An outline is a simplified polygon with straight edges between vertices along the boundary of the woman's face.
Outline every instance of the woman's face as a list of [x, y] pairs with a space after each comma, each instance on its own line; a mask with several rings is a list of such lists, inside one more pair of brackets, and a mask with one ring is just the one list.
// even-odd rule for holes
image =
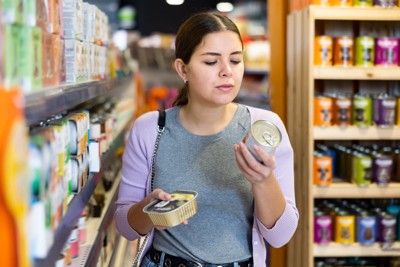
[[242, 44], [237, 34], [231, 31], [224, 31], [207, 34], [195, 50], [189, 62], [185, 67], [187, 76], [186, 77], [189, 82], [189, 104], [194, 102], [211, 107], [215, 106], [224, 105], [232, 102], [239, 92], [243, 76], [244, 70]]

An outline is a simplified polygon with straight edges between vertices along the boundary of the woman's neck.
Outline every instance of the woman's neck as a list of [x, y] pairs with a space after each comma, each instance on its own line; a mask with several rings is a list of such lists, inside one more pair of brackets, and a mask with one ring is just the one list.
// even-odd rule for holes
[[221, 107], [213, 108], [206, 108], [203, 106], [197, 106], [188, 104], [184, 106], [180, 109], [179, 118], [184, 128], [190, 132], [197, 135], [210, 135], [215, 134], [221, 131], [230, 123], [234, 116], [238, 107], [238, 105], [234, 103], [229, 104]]

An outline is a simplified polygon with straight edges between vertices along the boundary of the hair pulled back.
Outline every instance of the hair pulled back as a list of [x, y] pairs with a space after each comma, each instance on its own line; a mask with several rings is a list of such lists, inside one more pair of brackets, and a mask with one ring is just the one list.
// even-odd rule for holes
[[[243, 46], [243, 44], [240, 33], [234, 22], [224, 15], [214, 12], [200, 12], [202, 13], [197, 13], [191, 16], [184, 21], [179, 28], [176, 36], [175, 45], [175, 57], [180, 59], [186, 64], [188, 64], [196, 48], [207, 34], [224, 31], [231, 31], [237, 34]], [[175, 106], [182, 106], [188, 104], [188, 85], [187, 83], [179, 90], [179, 94], [173, 104]]]

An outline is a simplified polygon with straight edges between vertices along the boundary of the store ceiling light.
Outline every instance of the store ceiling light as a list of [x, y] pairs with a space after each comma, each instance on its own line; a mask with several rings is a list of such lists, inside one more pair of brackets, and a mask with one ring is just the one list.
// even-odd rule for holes
[[184, 0], [166, 0], [166, 2], [170, 5], [182, 5], [184, 2]]
[[234, 8], [233, 4], [229, 2], [221, 2], [217, 4], [217, 7], [216, 5], [218, 11], [223, 12], [231, 12]]

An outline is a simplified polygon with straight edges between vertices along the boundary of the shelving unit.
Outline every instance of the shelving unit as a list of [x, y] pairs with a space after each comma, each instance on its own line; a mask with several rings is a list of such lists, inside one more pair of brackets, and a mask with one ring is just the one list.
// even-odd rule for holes
[[[132, 86], [132, 76], [122, 77], [104, 81], [98, 81], [86, 83], [63, 86], [28, 95], [25, 98], [26, 104], [25, 108], [26, 118], [29, 125], [44, 121], [49, 117], [58, 113], [74, 109], [77, 105], [100, 98], [104, 100], [111, 97], [121, 97], [126, 90]], [[110, 163], [116, 155], [116, 151], [124, 144], [127, 131], [128, 131], [132, 122], [133, 117], [125, 122], [125, 126], [120, 131], [106, 153], [102, 155], [101, 162], [101, 169], [99, 172], [90, 174], [86, 183], [82, 190], [74, 196], [69, 205], [68, 209], [54, 235], [54, 240], [45, 258], [35, 260], [35, 266], [54, 266], [60, 255], [66, 242], [74, 226], [76, 225], [81, 214], [93, 193], [95, 188], [100, 181], [104, 171], [107, 169]], [[97, 245], [80, 253], [89, 257], [87, 266], [95, 266], [90, 264], [97, 261], [98, 252], [101, 247], [100, 242], [103, 233], [99, 231], [96, 237]], [[112, 204], [109, 209], [106, 209], [106, 213], [97, 229], [105, 227], [112, 222], [113, 208]], [[114, 182], [114, 193], [119, 182]]]
[[[303, 10], [291, 13], [287, 18], [287, 62], [288, 86], [287, 91], [288, 113], [288, 131], [295, 153], [295, 178], [296, 202], [299, 210], [300, 218], [298, 229], [288, 248], [288, 266], [313, 267], [315, 257], [357, 257], [361, 256], [376, 257], [400, 256], [398, 241], [392, 250], [382, 250], [379, 244], [368, 247], [359, 245], [358, 243], [347, 246], [334, 243], [324, 246], [315, 245], [313, 235], [314, 230], [313, 223], [314, 199], [371, 198], [400, 198], [400, 183], [390, 183], [388, 187], [382, 188], [374, 185], [364, 188], [360, 188], [353, 184], [335, 181], [330, 187], [318, 187], [313, 184], [313, 156], [315, 141], [335, 140], [341, 141], [362, 140], [400, 140], [400, 128], [396, 127], [384, 129], [376, 127], [371, 127], [363, 129], [353, 126], [342, 128], [334, 126], [323, 128], [313, 126], [314, 111], [313, 102], [316, 84], [326, 80], [335, 81], [353, 80], [364, 81], [400, 81], [400, 67], [370, 67], [366, 68], [358, 67], [317, 67], [313, 65], [314, 37], [324, 32], [327, 28], [331, 29], [343, 25], [353, 25], [350, 23], [374, 23], [385, 22], [386, 24], [400, 21], [400, 8], [385, 9], [379, 7], [367, 8], [347, 7], [349, 8], [309, 6]], [[324, 28], [326, 22], [329, 27]], [[351, 28], [347, 32], [355, 30]]]

